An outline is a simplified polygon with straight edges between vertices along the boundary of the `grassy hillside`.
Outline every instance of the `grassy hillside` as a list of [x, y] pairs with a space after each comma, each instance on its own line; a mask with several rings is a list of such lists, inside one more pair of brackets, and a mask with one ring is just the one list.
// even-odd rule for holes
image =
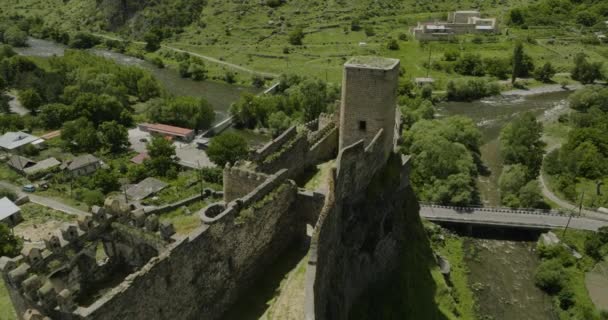
[[[310, 75], [334, 82], [340, 82], [342, 65], [349, 56], [373, 54], [400, 58], [409, 78], [427, 75], [426, 67], [431, 52], [431, 64], [442, 60], [444, 52], [450, 50], [479, 53], [484, 57], [509, 57], [515, 40], [530, 40], [526, 47], [527, 52], [540, 64], [550, 60], [560, 72], [569, 71], [574, 53], [586, 52], [592, 61], [608, 58], [608, 46], [581, 44], [581, 39], [592, 34], [598, 28], [581, 28], [573, 21], [559, 20], [559, 24], [539, 26], [533, 24], [538, 20], [529, 19], [530, 24], [506, 31], [510, 8], [545, 8], [551, 0], [535, 1], [512, 0], [490, 1], [463, 1], [368, 0], [288, 1], [275, 7], [269, 5], [280, 1], [269, 1], [267, 5], [256, 1], [238, 1], [208, 0], [204, 6], [200, 4], [193, 7], [178, 6], [186, 0], [165, 0], [156, 5], [144, 5], [128, 9], [128, 19], [121, 24], [111, 23], [106, 11], [119, 10], [108, 0], [100, 2], [101, 9], [97, 9], [94, 0], [72, 0], [65, 3], [61, 0], [7, 0], [0, 4], [1, 12], [43, 16], [48, 25], [70, 30], [85, 29], [98, 33], [112, 31], [122, 37], [142, 40], [144, 32], [160, 26], [164, 44], [220, 59], [256, 70], [277, 73], [296, 73]], [[454, 43], [433, 43], [428, 46], [411, 39], [409, 29], [419, 21], [443, 19], [450, 10], [478, 8], [484, 15], [497, 17], [503, 31], [501, 35], [480, 37], [467, 36]], [[443, 70], [430, 70], [430, 76], [439, 79], [438, 88], [443, 88], [447, 78], [458, 77]], [[304, 31], [303, 45], [290, 45], [289, 34], [299, 28]], [[389, 39], [403, 39], [406, 34], [407, 41], [399, 40], [399, 50], [389, 50], [386, 45]], [[572, 16], [589, 6], [584, 2], [577, 6], [571, 5]], [[563, 13], [557, 12], [554, 17], [562, 17]], [[553, 17], [553, 13], [545, 13], [549, 18]]]

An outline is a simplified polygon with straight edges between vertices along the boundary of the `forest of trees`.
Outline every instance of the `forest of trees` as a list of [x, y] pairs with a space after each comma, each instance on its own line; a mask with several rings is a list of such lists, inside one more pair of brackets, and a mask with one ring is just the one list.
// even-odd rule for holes
[[505, 126], [501, 132], [500, 139], [500, 151], [505, 165], [500, 176], [499, 183], [501, 194], [501, 201], [503, 205], [515, 208], [546, 208], [548, 207], [544, 202], [537, 178], [541, 168], [543, 159], [545, 144], [541, 139], [543, 130], [542, 122], [541, 124], [532, 113], [524, 113]]
[[235, 118], [236, 126], [250, 128], [268, 128], [276, 135], [294, 123], [302, 123], [316, 119], [322, 112], [333, 111], [331, 104], [339, 98], [339, 88], [328, 84], [321, 80], [293, 76], [282, 76], [276, 94], [256, 96], [252, 94], [245, 94], [231, 107], [230, 112]]
[[[604, 178], [608, 173], [608, 136], [606, 132], [608, 128], [608, 88], [597, 86], [591, 86], [578, 91], [570, 97], [570, 107], [577, 111], [559, 119], [572, 127], [563, 146], [549, 153], [544, 162], [544, 169], [547, 173], [556, 177], [557, 188], [570, 200], [574, 202], [577, 198], [575, 184], [578, 179], [585, 179], [594, 180]], [[604, 195], [600, 203], [607, 203], [608, 199]]]

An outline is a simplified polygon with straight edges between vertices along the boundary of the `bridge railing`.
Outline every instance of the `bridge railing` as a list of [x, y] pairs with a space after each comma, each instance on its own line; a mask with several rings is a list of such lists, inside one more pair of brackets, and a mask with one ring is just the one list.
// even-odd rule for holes
[[542, 209], [520, 208], [515, 209], [506, 207], [495, 207], [473, 206], [461, 207], [463, 206], [455, 206], [445, 205], [430, 203], [420, 202], [421, 207], [436, 208], [448, 209], [460, 212], [482, 211], [486, 212], [495, 213], [509, 213], [522, 214], [533, 215], [556, 216], [564, 216], [565, 214], [557, 210], [549, 209]]

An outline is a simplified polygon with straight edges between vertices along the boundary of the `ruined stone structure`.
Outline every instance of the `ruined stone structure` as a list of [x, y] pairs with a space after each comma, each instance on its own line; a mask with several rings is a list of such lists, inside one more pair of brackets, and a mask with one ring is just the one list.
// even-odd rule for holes
[[[225, 165], [223, 201], [214, 203], [199, 212], [201, 226], [185, 236], [174, 235], [172, 226], [158, 223], [157, 211], [152, 214], [141, 209], [122, 207], [117, 201], [109, 201], [104, 208], [96, 208], [91, 218], [84, 221], [79, 228], [69, 227], [61, 237], [49, 238], [46, 249], [29, 251], [14, 259], [2, 258], [0, 268], [19, 316], [23, 318], [31, 316], [61, 319], [218, 319], [285, 250], [292, 243], [306, 237], [306, 224], [315, 226], [310, 248], [307, 272], [305, 318], [310, 319], [346, 319], [355, 300], [371, 285], [396, 267], [403, 240], [404, 214], [417, 214], [417, 203], [408, 183], [409, 159], [394, 152], [395, 140], [400, 136], [396, 100], [399, 60], [365, 57], [352, 59], [346, 64], [341, 105], [336, 114], [322, 114], [317, 120], [292, 128], [250, 155], [249, 160]], [[328, 181], [329, 191], [325, 194], [298, 188], [293, 180], [312, 166], [331, 159], [337, 159]], [[94, 243], [101, 243], [108, 258], [101, 263], [93, 258], [97, 247]]]

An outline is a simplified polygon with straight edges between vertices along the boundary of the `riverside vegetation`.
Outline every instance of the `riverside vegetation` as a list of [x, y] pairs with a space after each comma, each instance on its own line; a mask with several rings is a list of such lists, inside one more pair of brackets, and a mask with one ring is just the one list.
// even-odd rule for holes
[[[531, 3], [517, 0], [502, 1], [498, 3], [437, 1], [401, 1], [391, 0], [379, 2], [366, 0], [346, 1], [270, 1], [263, 3], [238, 3], [215, 0], [203, 1], [172, 1], [146, 2], [106, 0], [102, 1], [82, 0], [41, 2], [33, 0], [20, 1], [10, 0], [0, 5], [3, 11], [14, 17], [24, 16], [29, 23], [19, 24], [21, 30], [33, 35], [53, 38], [71, 43], [87, 34], [95, 39], [97, 43], [156, 61], [163, 60], [197, 79], [201, 76], [228, 82], [260, 83], [260, 79], [240, 70], [200, 61], [161, 45], [182, 49], [256, 70], [278, 74], [289, 73], [314, 76], [337, 84], [341, 76], [341, 66], [347, 56], [372, 54], [401, 58], [407, 79], [428, 75], [436, 79], [435, 90], [462, 88], [461, 93], [451, 96], [468, 99], [496, 92], [496, 85], [486, 86], [490, 81], [478, 81], [484, 77], [496, 80], [518, 77], [535, 77], [529, 86], [552, 80], [559, 82], [568, 80], [564, 76], [552, 77], [555, 73], [571, 72], [576, 53], [586, 52], [591, 67], [602, 69], [597, 63], [606, 58], [606, 52], [594, 32], [605, 32], [607, 11], [604, 4], [593, 1], [542, 0]], [[407, 31], [419, 21], [445, 19], [447, 11], [476, 8], [484, 14], [497, 17], [502, 33], [495, 35], [470, 35], [453, 42], [425, 43], [412, 40]], [[472, 96], [467, 93], [472, 88], [480, 91]], [[129, 40], [121, 43], [114, 38]], [[202, 67], [210, 72], [199, 72]]]

